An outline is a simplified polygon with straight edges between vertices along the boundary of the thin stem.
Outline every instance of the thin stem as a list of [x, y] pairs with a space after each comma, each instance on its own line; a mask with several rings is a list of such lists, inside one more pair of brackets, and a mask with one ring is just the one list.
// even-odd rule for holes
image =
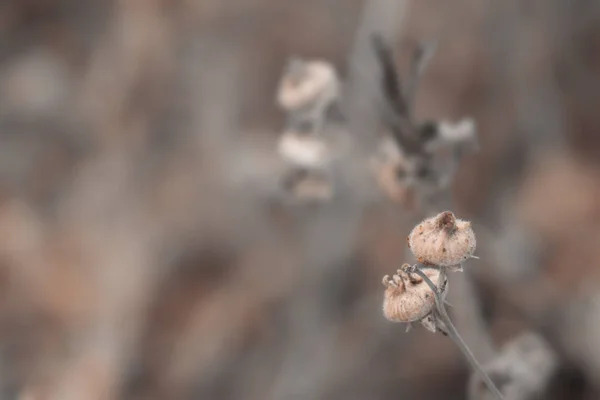
[[380, 69], [380, 84], [382, 116], [391, 129], [391, 133], [396, 140], [401, 150], [408, 154], [420, 154], [422, 150], [409, 110], [399, 76], [396, 70], [393, 58], [392, 50], [381, 35], [377, 34], [372, 34], [371, 39], [372, 44]]
[[[444, 301], [442, 294], [429, 278], [418, 268], [418, 267], [413, 270], [417, 274], [424, 280], [434, 293], [434, 297], [437, 311], [439, 318], [441, 319], [448, 331], [448, 334], [453, 340], [467, 359], [474, 371], [479, 374], [480, 378], [484, 381], [489, 390], [495, 395], [498, 400], [503, 400], [504, 398], [489, 376], [484, 370], [458, 332], [449, 317], [445, 308]], [[445, 269], [440, 267], [440, 273], [438, 282], [444, 282], [446, 277]]]
[[404, 97], [407, 109], [409, 114], [412, 114], [414, 107], [416, 90], [421, 77], [424, 73], [430, 61], [433, 57], [437, 49], [437, 42], [430, 42], [428, 43], [420, 43], [413, 53], [410, 68], [410, 73], [404, 93]]

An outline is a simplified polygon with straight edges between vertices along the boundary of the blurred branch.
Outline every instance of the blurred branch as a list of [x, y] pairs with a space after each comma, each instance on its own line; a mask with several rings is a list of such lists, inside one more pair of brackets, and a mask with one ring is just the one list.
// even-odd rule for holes
[[401, 82], [398, 76], [393, 58], [392, 53], [382, 37], [378, 34], [373, 34], [371, 38], [374, 49], [382, 70], [382, 89], [391, 106], [401, 115], [406, 116], [408, 115], [409, 108], [401, 87]]
[[392, 128], [392, 132], [401, 149], [408, 154], [417, 154], [421, 152], [421, 145], [409, 114], [409, 106], [403, 93], [401, 85], [401, 81], [398, 76], [393, 59], [392, 51], [379, 34], [372, 34], [372, 41], [373, 47], [381, 68], [381, 86], [382, 98], [380, 102], [383, 110], [383, 116], [388, 125]]
[[407, 108], [407, 113], [411, 113], [414, 112], [414, 106], [415, 102], [416, 90], [420, 81], [421, 77], [424, 73], [430, 61], [433, 57], [437, 49], [437, 42], [431, 42], [429, 43], [420, 43], [414, 51], [411, 62], [410, 73], [405, 90], [404, 96], [406, 100]]

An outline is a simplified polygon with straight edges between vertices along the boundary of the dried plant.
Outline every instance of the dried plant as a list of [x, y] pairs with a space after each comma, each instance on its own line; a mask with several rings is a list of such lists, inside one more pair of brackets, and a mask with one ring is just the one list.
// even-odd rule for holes
[[296, 57], [292, 57], [285, 67], [283, 75], [279, 85], [277, 96], [277, 103], [288, 115], [287, 128], [297, 133], [309, 133], [318, 134], [322, 132], [328, 110], [340, 99], [340, 81], [335, 67], [329, 62], [322, 60], [306, 60]]
[[415, 227], [408, 237], [409, 247], [422, 266], [404, 264], [391, 280], [387, 274], [383, 279], [385, 290], [383, 310], [386, 318], [394, 322], [408, 322], [419, 321], [431, 332], [440, 332], [452, 338], [490, 391], [499, 399], [504, 398], [492, 380], [479, 363], [452, 323], [445, 307], [445, 297], [448, 290], [446, 271], [462, 271], [462, 263], [473, 257], [476, 245], [475, 236], [469, 222], [457, 219], [451, 211], [445, 211], [434, 217], [426, 219]]
[[[411, 323], [417, 321], [421, 322], [429, 331], [436, 332], [435, 316], [434, 312], [435, 304], [435, 300], [430, 288], [424, 280], [418, 275], [412, 272], [409, 264], [404, 264], [391, 279], [388, 275], [385, 275], [382, 282], [386, 288], [384, 296], [383, 312], [387, 319], [394, 322], [404, 322], [409, 324], [407, 330], [411, 328]], [[436, 286], [443, 298], [448, 291], [447, 279], [440, 281], [441, 273], [438, 269], [425, 269], [423, 272]]]
[[381, 88], [380, 107], [382, 117], [389, 133], [381, 139], [377, 153], [372, 162], [380, 187], [391, 199], [411, 208], [425, 204], [431, 199], [449, 188], [458, 166], [464, 154], [477, 148], [477, 139], [474, 121], [469, 117], [455, 123], [446, 121], [416, 121], [413, 110], [418, 83], [435, 51], [436, 46], [432, 44], [421, 44], [414, 53], [411, 64], [410, 74], [404, 87], [396, 70], [392, 51], [380, 35], [372, 35], [372, 44], [379, 64], [381, 76]]
[[462, 262], [474, 257], [473, 255], [476, 247], [476, 239], [470, 222], [458, 219], [450, 212], [443, 212], [434, 217], [428, 218], [414, 228], [409, 235], [407, 239], [408, 244], [418, 262], [427, 265], [446, 267], [452, 270], [462, 271]]
[[319, 60], [305, 60], [294, 57], [288, 61], [278, 87], [277, 103], [286, 113], [287, 118], [286, 127], [279, 139], [277, 150], [282, 159], [290, 166], [283, 179], [283, 187], [298, 198], [305, 199], [328, 200], [333, 196], [333, 190], [328, 171], [335, 155], [324, 133], [328, 117], [340, 99], [340, 81], [334, 66], [330, 62]]
[[[396, 70], [393, 52], [381, 35], [372, 34], [371, 43], [380, 71], [378, 108], [387, 132], [379, 141], [376, 152], [370, 160], [377, 182], [384, 193], [407, 210], [430, 210], [434, 199], [441, 195], [448, 199], [448, 190], [464, 155], [478, 149], [478, 143], [475, 122], [470, 116], [454, 122], [441, 119], [416, 121], [414, 107], [418, 84], [435, 52], [436, 44], [420, 44], [413, 54], [407, 78], [403, 84]], [[407, 331], [416, 321], [432, 332], [440, 332], [452, 338], [490, 393], [501, 400], [503, 396], [460, 335], [450, 319], [445, 307], [445, 298], [449, 288], [447, 271], [463, 272], [463, 262], [475, 257], [476, 239], [470, 222], [457, 219], [451, 211], [445, 211], [422, 221], [408, 234], [408, 245], [419, 264], [415, 265], [404, 264], [391, 278], [387, 274], [382, 281], [385, 288], [383, 312], [388, 321], [408, 323]], [[292, 58], [286, 67], [278, 89], [277, 102], [287, 115], [287, 125], [278, 142], [279, 155], [291, 166], [284, 179], [284, 187], [298, 198], [328, 200], [333, 197], [333, 184], [329, 172], [334, 159], [342, 156], [327, 137], [327, 127], [333, 113], [341, 104], [340, 80], [334, 67], [326, 61]]]

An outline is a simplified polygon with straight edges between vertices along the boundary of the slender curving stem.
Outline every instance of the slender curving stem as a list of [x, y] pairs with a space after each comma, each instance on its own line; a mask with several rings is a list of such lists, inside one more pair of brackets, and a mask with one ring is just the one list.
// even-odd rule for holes
[[[434, 297], [438, 316], [444, 324], [447, 330], [449, 335], [459, 348], [473, 369], [480, 377], [484, 382], [488, 388], [495, 396], [499, 400], [503, 400], [504, 397], [495, 385], [489, 376], [484, 370], [458, 332], [449, 317], [444, 304], [444, 299], [442, 298], [442, 294], [429, 278], [416, 266], [414, 268], [414, 273], [418, 274], [426, 283], [434, 293]], [[441, 267], [440, 269], [439, 282], [444, 282], [446, 277], [445, 268]]]

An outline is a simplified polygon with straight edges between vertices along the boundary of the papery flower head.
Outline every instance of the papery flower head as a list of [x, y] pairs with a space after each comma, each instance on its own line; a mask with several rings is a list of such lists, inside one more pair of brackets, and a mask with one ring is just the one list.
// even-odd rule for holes
[[470, 222], [459, 219], [450, 211], [445, 211], [433, 217], [426, 219], [416, 226], [411, 232], [408, 237], [408, 244], [411, 250], [419, 262], [425, 265], [429, 265], [447, 267], [451, 267], [457, 269], [461, 269], [461, 263], [473, 257], [474, 252], [476, 248], [476, 239]]
[[[393, 322], [403, 322], [407, 323], [419, 321], [429, 330], [436, 331], [434, 314], [435, 304], [435, 295], [433, 291], [421, 277], [415, 273], [411, 272], [407, 263], [390, 278], [387, 274], [383, 279], [383, 284], [386, 288], [384, 293], [383, 312], [384, 316], [389, 320]], [[447, 279], [442, 282], [439, 281], [441, 275], [439, 269], [427, 268], [422, 271], [442, 293], [442, 298], [448, 290]]]

